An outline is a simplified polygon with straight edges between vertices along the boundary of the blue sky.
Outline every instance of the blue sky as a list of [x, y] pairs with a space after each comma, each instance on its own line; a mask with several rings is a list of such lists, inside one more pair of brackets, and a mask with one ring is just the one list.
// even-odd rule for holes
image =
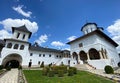
[[83, 25], [87, 22], [96, 22], [99, 27], [103, 27], [106, 34], [108, 35], [119, 44], [120, 44], [120, 5], [120, 0], [0, 0], [0, 39], [7, 38], [9, 38], [11, 35], [11, 26], [20, 26], [24, 24], [25, 24], [30, 31], [33, 32], [31, 39], [29, 41], [32, 43], [36, 41], [37, 42], [42, 46], [47, 47], [45, 46], [60, 49], [64, 49], [69, 48], [69, 45], [66, 45], [67, 42], [77, 37], [79, 37], [83, 35], [83, 34], [80, 30]]

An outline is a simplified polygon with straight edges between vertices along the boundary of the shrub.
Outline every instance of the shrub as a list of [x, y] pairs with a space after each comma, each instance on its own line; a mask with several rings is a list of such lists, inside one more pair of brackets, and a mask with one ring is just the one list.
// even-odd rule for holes
[[42, 74], [43, 76], [47, 76], [47, 72], [48, 74], [47, 70], [42, 70]]
[[58, 70], [63, 70], [63, 73], [67, 73], [67, 66], [54, 66], [50, 68], [53, 70], [54, 70], [55, 74], [58, 74]]
[[73, 70], [73, 74], [77, 74], [77, 68], [73, 67], [68, 68]]
[[10, 71], [12, 69], [10, 68], [12, 67], [8, 66], [7, 65], [6, 70]]
[[42, 69], [44, 66], [44, 62], [42, 62], [40, 66]]
[[21, 70], [22, 68], [21, 64], [20, 66], [19, 64], [18, 70]]
[[54, 66], [50, 68], [55, 72], [53, 73], [58, 74], [59, 66]]
[[0, 70], [2, 70], [3, 69], [3, 65], [0, 65]]
[[68, 72], [68, 76], [73, 76], [73, 69], [69, 69]]
[[50, 72], [49, 70], [48, 76], [50, 77], [54, 77], [54, 71], [52, 69]]
[[67, 73], [67, 66], [62, 66], [63, 68], [64, 73]]
[[118, 64], [118, 67], [120, 67], [120, 61]]
[[107, 74], [113, 74], [114, 72], [113, 68], [111, 67], [112, 66], [106, 65], [104, 69]]
[[58, 70], [58, 77], [63, 77], [64, 75], [64, 71], [62, 70]]
[[51, 67], [52, 65], [52, 63], [47, 66]]
[[50, 67], [44, 67], [42, 71], [42, 75], [47, 76], [48, 73], [50, 69], [48, 68]]

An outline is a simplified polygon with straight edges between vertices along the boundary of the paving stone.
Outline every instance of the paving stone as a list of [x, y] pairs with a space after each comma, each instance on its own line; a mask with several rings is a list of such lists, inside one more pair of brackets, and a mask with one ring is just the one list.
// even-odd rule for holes
[[11, 71], [8, 71], [5, 75], [0, 78], [0, 83], [18, 83], [18, 69], [11, 69]]

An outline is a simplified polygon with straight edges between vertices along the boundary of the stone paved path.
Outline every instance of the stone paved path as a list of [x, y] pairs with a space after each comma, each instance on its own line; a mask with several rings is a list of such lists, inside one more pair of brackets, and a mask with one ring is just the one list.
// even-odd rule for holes
[[[115, 83], [120, 83], [120, 75], [113, 74], [107, 74], [103, 71], [105, 70], [101, 70], [97, 69], [98, 70], [88, 70], [88, 71], [101, 76], [108, 78], [115, 81]], [[117, 73], [119, 73], [120, 74], [120, 68], [118, 71], [117, 69]], [[116, 73], [116, 71], [114, 72]]]
[[18, 69], [11, 69], [11, 71], [9, 71], [4, 75], [0, 78], [0, 83], [18, 83]]

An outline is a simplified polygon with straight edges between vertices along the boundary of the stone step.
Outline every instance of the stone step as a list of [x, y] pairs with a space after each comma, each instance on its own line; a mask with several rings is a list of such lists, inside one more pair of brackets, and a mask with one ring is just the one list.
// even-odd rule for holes
[[88, 70], [87, 66], [84, 64], [78, 64], [74, 66], [76, 67], [76, 68], [80, 70]]

